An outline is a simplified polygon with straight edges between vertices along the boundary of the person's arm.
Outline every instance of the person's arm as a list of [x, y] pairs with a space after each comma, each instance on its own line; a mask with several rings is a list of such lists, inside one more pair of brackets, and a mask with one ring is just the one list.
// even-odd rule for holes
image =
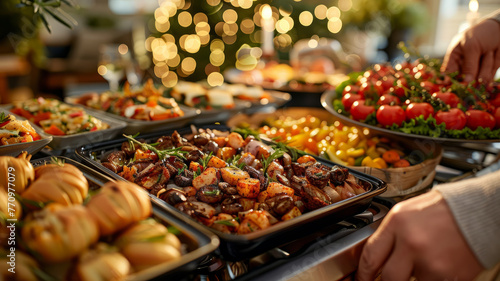
[[486, 83], [492, 81], [497, 70], [500, 66], [500, 10], [456, 36], [451, 43], [443, 60], [442, 71], [450, 73], [458, 71], [464, 75], [464, 80], [468, 82], [475, 80], [480, 80]]
[[451, 184], [438, 185], [435, 189], [441, 193], [446, 201], [461, 231], [469, 245], [481, 263], [486, 268], [490, 268], [500, 261], [500, 170], [480, 178], [467, 180]]
[[500, 261], [500, 228], [500, 171], [479, 178], [438, 186], [430, 192], [402, 202], [393, 207], [377, 230], [368, 240], [363, 249], [356, 277], [360, 281], [373, 280], [380, 270], [383, 280], [407, 280], [413, 275], [419, 280], [471, 280], [475, 277], [484, 269]]

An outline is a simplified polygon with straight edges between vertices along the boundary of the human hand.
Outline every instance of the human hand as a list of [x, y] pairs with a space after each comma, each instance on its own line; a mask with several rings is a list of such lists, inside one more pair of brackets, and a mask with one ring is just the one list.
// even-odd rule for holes
[[464, 80], [467, 82], [474, 80], [482, 79], [483, 82], [488, 83], [492, 81], [497, 70], [500, 66], [500, 23], [493, 19], [485, 20], [461, 33], [456, 36], [451, 42], [444, 58], [441, 70], [449, 73], [458, 71], [464, 75]]
[[483, 269], [462, 235], [446, 202], [438, 191], [432, 191], [425, 194], [402, 202], [394, 206], [374, 234], [367, 241], [362, 252], [356, 277], [357, 281], [373, 281], [381, 268], [383, 281], [399, 280], [409, 280], [412, 275], [419, 280], [473, 280]]

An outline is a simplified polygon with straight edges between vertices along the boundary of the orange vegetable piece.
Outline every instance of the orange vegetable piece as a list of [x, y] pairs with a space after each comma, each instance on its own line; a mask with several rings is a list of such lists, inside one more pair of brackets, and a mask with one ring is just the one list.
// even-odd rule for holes
[[312, 162], [316, 162], [316, 159], [313, 157], [309, 155], [304, 155], [297, 159], [297, 162], [301, 164], [303, 163]]
[[410, 165], [410, 163], [405, 159], [400, 159], [400, 160], [394, 163], [393, 166], [396, 168], [405, 167], [409, 167]]
[[47, 133], [53, 135], [65, 135], [64, 131], [63, 131], [55, 125], [53, 123], [50, 127], [44, 130]]
[[384, 152], [382, 156], [382, 157], [386, 163], [393, 164], [400, 160], [400, 157], [396, 150], [389, 150], [385, 152]]

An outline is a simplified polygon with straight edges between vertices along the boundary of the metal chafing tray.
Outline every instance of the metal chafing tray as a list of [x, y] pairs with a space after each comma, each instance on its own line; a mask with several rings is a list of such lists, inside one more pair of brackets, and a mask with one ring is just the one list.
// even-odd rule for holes
[[[220, 238], [221, 243], [217, 252], [226, 260], [242, 260], [263, 253], [284, 243], [292, 241], [321, 228], [328, 224], [332, 224], [366, 210], [374, 197], [386, 191], [387, 187], [384, 181], [349, 168], [350, 173], [367, 182], [371, 185], [371, 189], [364, 193], [304, 214], [291, 220], [276, 224], [267, 229], [244, 235], [230, 234], [223, 233], [202, 225], [205, 228], [215, 233]], [[126, 139], [121, 139], [97, 144], [90, 144], [77, 148], [76, 155], [94, 168], [107, 174], [116, 179], [125, 180], [100, 164], [99, 160], [102, 155], [111, 151], [120, 149], [122, 143]], [[169, 212], [190, 225], [200, 224], [188, 216], [162, 200], [151, 195], [153, 201]], [[147, 135], [141, 137], [147, 141], [155, 141], [158, 137], [173, 133], [168, 131], [161, 134]], [[327, 160], [315, 157], [320, 162], [328, 166], [337, 165]], [[191, 133], [191, 127], [177, 130], [181, 135]], [[226, 126], [207, 126], [212, 129], [227, 130]]]
[[[47, 144], [55, 150], [61, 150], [65, 149], [74, 148], [85, 144], [91, 142], [98, 142], [112, 139], [122, 132], [125, 127], [126, 127], [126, 123], [109, 117], [99, 112], [90, 111], [86, 109], [83, 109], [86, 113], [97, 118], [111, 126], [107, 129], [80, 133], [69, 135], [65, 135], [61, 136], [46, 134], [52, 137], [52, 141]], [[2, 108], [8, 111], [12, 110], [13, 105], [7, 105]], [[44, 130], [32, 122], [32, 126], [36, 129], [42, 131]], [[26, 118], [10, 113], [20, 120], [26, 120]]]
[[124, 122], [126, 126], [123, 131], [124, 133], [128, 134], [143, 133], [147, 133], [176, 128], [182, 127], [186, 125], [192, 121], [200, 114], [200, 110], [188, 107], [183, 105], [178, 106], [184, 111], [184, 116], [154, 121], [138, 120], [125, 117], [115, 114], [99, 110], [82, 105], [77, 103], [76, 101], [79, 97], [66, 97], [64, 101], [72, 105], [84, 107], [87, 111], [99, 113], [117, 121]]
[[[219, 246], [219, 239], [214, 234], [198, 225], [192, 224], [186, 224], [184, 220], [172, 215], [164, 210], [163, 206], [152, 200], [153, 213], [152, 217], [161, 223], [167, 226], [173, 226], [181, 233], [177, 236], [185, 247], [185, 252], [178, 261], [160, 264], [142, 271], [136, 272], [128, 276], [126, 280], [190, 280], [193, 276], [195, 270], [204, 257], [212, 253]], [[91, 189], [96, 190], [109, 181], [114, 181], [114, 179], [69, 158], [57, 156], [57, 160], [62, 160], [66, 163], [76, 166], [84, 175], [87, 179]], [[30, 161], [35, 167], [50, 163], [53, 157], [47, 157]]]

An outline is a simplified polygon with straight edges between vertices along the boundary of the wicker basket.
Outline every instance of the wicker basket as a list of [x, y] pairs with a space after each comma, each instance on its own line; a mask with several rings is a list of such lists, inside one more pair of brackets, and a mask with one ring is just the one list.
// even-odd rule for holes
[[[414, 154], [413, 157], [421, 157], [424, 161], [416, 165], [403, 168], [393, 168], [381, 169], [369, 167], [353, 166], [348, 167], [384, 180], [388, 185], [387, 191], [380, 196], [389, 197], [404, 196], [421, 190], [431, 185], [433, 181], [436, 171], [435, 170], [441, 159], [442, 155], [442, 147], [438, 144], [429, 140], [424, 140], [407, 138], [391, 135], [383, 135], [404, 145], [407, 150]], [[279, 109], [271, 113], [257, 113], [250, 116], [243, 114], [238, 114], [228, 120], [227, 125], [230, 127], [235, 127], [242, 124], [248, 124], [256, 129], [266, 118], [270, 117], [289, 116], [297, 119], [309, 115], [314, 116], [329, 123], [337, 121], [334, 116], [324, 109], [316, 108], [288, 108], [286, 109]]]

